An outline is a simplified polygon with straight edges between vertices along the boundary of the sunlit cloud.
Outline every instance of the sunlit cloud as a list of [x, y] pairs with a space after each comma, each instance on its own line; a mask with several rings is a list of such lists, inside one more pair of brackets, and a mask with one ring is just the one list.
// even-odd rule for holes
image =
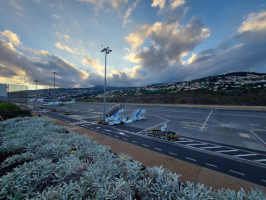
[[70, 48], [69, 46], [61, 44], [60, 42], [56, 42], [55, 45], [58, 49], [65, 50], [70, 53], [73, 54], [79, 54], [79, 52], [77, 52], [77, 51]]
[[82, 60], [82, 64], [85, 66], [89, 66], [90, 67], [96, 72], [102, 76], [104, 75], [104, 66], [102, 66], [98, 60], [95, 60], [87, 56], [88, 57], [84, 57]]
[[255, 31], [253, 32], [261, 31], [265, 31], [266, 29], [266, 11], [262, 11], [257, 13], [252, 13], [248, 15], [246, 19], [242, 24], [238, 30], [239, 33], [241, 33], [249, 31]]
[[4, 30], [6, 31], [1, 32], [1, 35], [7, 38], [13, 45], [18, 46], [22, 44], [20, 40], [19, 39], [18, 35], [9, 30]]
[[165, 6], [165, 0], [153, 0], [152, 4], [150, 5], [153, 7], [157, 7], [157, 6], [161, 9], [163, 9]]

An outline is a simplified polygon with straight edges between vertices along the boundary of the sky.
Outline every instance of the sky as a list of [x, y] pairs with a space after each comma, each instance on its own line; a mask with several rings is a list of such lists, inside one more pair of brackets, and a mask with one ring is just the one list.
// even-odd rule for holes
[[26, 85], [35, 89], [35, 80], [38, 80], [38, 88], [49, 88], [54, 86], [54, 76], [52, 72], [56, 71], [56, 87], [66, 88], [83, 87], [91, 87], [104, 84], [105, 55], [101, 50], [107, 46], [113, 51], [107, 55], [107, 86], [127, 87], [132, 86], [136, 87], [159, 83], [186, 81], [208, 76], [237, 71], [248, 71], [266, 73], [266, 0], [125, 0], [0, 0], [0, 83]]

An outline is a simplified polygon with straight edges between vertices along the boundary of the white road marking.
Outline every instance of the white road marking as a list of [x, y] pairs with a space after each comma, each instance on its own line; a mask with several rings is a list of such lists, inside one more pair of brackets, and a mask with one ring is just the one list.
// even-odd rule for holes
[[107, 133], [110, 137], [112, 134], [108, 133]]
[[116, 138], [119, 138], [119, 136], [115, 135]]
[[260, 180], [262, 181], [266, 183], [266, 180]]
[[104, 129], [105, 131], [110, 132], [112, 130], [106, 129]]
[[184, 157], [187, 159], [195, 162], [196, 160], [188, 157]]
[[221, 148], [220, 146], [213, 146], [209, 147], [202, 147], [202, 149], [208, 149]]
[[244, 176], [245, 174], [232, 170], [229, 170], [230, 172]]
[[233, 149], [231, 150], [227, 150], [215, 151], [218, 153], [222, 153], [231, 152], [235, 152], [240, 150]]
[[205, 126], [209, 118], [213, 111], [212, 109], [210, 113], [211, 114], [209, 114], [204, 123], [202, 127], [201, 128], [202, 131]]
[[144, 146], [148, 147], [148, 145], [146, 144], [141, 144]]
[[170, 152], [168, 153], [175, 156], [176, 156], [179, 155], [171, 152]]
[[178, 143], [191, 142], [191, 140], [184, 140], [180, 141], [176, 141], [174, 142]]
[[253, 132], [253, 130], [250, 130], [250, 131], [258, 140], [264, 144], [264, 146], [266, 146], [266, 142], [265, 144], [264, 140], [261, 139], [258, 135]]
[[162, 151], [162, 149], [156, 148], [154, 149], [157, 149], [155, 150]]
[[126, 138], [121, 138], [124, 140], [129, 140]]
[[257, 154], [253, 154], [255, 153], [251, 154], [246, 154], [234, 155], [236, 157], [241, 157], [252, 156], [259, 155]]
[[255, 160], [253, 161], [260, 162], [265, 162], [266, 160], [266, 159], [257, 159], [259, 160]]
[[187, 144], [185, 145], [192, 146], [205, 145], [206, 145], [206, 143], [202, 143], [198, 144], [200, 143], [195, 144], [191, 143], [193, 144]]
[[97, 129], [101, 128], [102, 127], [97, 127]]
[[217, 166], [212, 164], [206, 163], [205, 162], [206, 165], [211, 166], [217, 168], [215, 167], [219, 167]]
[[139, 142], [137, 142], [133, 140], [132, 142], [137, 144]]

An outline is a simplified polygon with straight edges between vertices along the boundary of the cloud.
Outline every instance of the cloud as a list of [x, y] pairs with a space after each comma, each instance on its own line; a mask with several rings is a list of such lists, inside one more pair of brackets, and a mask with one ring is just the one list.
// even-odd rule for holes
[[245, 21], [243, 21], [243, 22], [239, 28], [238, 31], [240, 33], [249, 32], [247, 31], [255, 32], [266, 31], [266, 11], [262, 11], [257, 13], [252, 13], [248, 15]]
[[118, 9], [124, 5], [129, 1], [127, 0], [78, 0], [79, 2], [83, 2], [88, 3], [94, 5], [97, 12], [102, 9], [105, 9], [105, 6], [111, 7], [113, 9]]
[[[6, 77], [10, 78], [15, 76], [14, 83], [19, 84], [34, 84], [34, 80], [38, 80], [41, 85], [53, 85], [52, 71], [57, 71], [58, 75], [56, 81], [56, 85], [60, 87], [69, 87], [86, 86], [86, 75], [80, 71], [75, 67], [64, 59], [60, 57], [50, 54], [46, 51], [40, 51], [38, 54], [36, 50], [32, 50], [34, 53], [32, 57], [26, 56], [22, 53], [11, 47], [12, 44], [7, 42], [3, 40], [0, 40], [0, 61], [1, 71], [4, 71]], [[13, 82], [9, 82], [7, 83], [12, 84]]]
[[163, 9], [165, 6], [165, 0], [153, 0], [153, 1], [151, 5], [153, 7], [160, 7], [158, 8]]
[[160, 11], [164, 10], [162, 9], [173, 10], [182, 5], [186, 3], [186, 1], [184, 0], [153, 0], [152, 5], [151, 3], [151, 7], [159, 7]]
[[22, 44], [20, 40], [19, 39], [18, 35], [9, 30], [4, 30], [6, 31], [1, 32], [1, 35], [8, 39], [13, 45], [18, 46]]
[[185, 0], [171, 0], [170, 3], [171, 10], [172, 9], [174, 9], [184, 4], [185, 4]]
[[53, 17], [57, 19], [61, 18], [60, 17], [59, 15], [53, 14]]
[[136, 0], [133, 4], [129, 6], [125, 14], [123, 21], [123, 23], [122, 27], [124, 28], [127, 24], [131, 22], [132, 21], [128, 19], [132, 12], [136, 7], [139, 1], [140, 0]]
[[58, 49], [65, 50], [72, 54], [79, 54], [79, 52], [77, 52], [77, 51], [70, 48], [69, 46], [61, 44], [60, 42], [56, 42], [55, 45]]
[[88, 57], [84, 57], [82, 60], [82, 64], [85, 66], [88, 66], [93, 67], [91, 68], [99, 74], [103, 76], [104, 74], [104, 66], [100, 64], [100, 63], [97, 59], [97, 61], [87, 56]]

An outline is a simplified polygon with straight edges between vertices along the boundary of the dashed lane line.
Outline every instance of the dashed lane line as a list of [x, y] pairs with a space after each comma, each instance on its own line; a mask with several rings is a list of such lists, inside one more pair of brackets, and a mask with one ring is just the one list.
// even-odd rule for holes
[[245, 176], [245, 174], [232, 170], [228, 170], [231, 172], [239, 175]]
[[141, 144], [144, 146], [149, 147], [147, 144]]
[[122, 138], [123, 140], [127, 140], [128, 142], [128, 139], [126, 138]]
[[191, 140], [184, 140], [180, 141], [176, 141], [174, 142], [178, 143], [191, 142]]
[[157, 148], [153, 148], [159, 151], [162, 151], [162, 149]]
[[222, 148], [219, 146], [213, 146], [209, 147], [202, 147], [202, 149], [209, 149]]
[[251, 154], [247, 154], [233, 155], [233, 156], [237, 157], [241, 157], [254, 156], [259, 154], [253, 154], [255, 153]]
[[118, 138], [120, 137], [116, 135], [114, 137]]
[[260, 180], [266, 183], [266, 180], [262, 180], [264, 179]]
[[137, 144], [139, 142], [137, 142], [133, 140], [132, 141], [132, 142]]
[[175, 156], [177, 156], [178, 154], [170, 152], [168, 153]]
[[206, 165], [217, 168], [218, 166], [212, 164], [206, 163], [205, 162]]
[[206, 145], [206, 143], [202, 143], [198, 144], [200, 143], [195, 144], [191, 143], [193, 144], [187, 144], [185, 145], [192, 146], [197, 146], [202, 145]]
[[230, 150], [226, 150], [216, 151], [217, 153], [221, 153], [232, 152], [236, 152], [240, 150], [232, 149]]
[[189, 157], [185, 157], [186, 159], [196, 162], [196, 160]]

